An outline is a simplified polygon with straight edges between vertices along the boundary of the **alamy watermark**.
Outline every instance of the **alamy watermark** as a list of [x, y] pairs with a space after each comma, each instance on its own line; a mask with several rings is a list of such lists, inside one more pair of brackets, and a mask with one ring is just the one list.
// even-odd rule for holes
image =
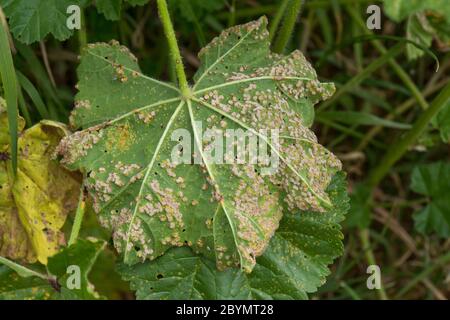
[[191, 131], [182, 128], [174, 130], [171, 135], [171, 140], [178, 142], [172, 149], [171, 154], [171, 162], [174, 164], [200, 164], [204, 163], [219, 164], [252, 164], [261, 166], [261, 175], [268, 175], [276, 173], [279, 163], [279, 129], [261, 129], [257, 131], [238, 129], [207, 129], [203, 131], [203, 125], [201, 121], [194, 121], [195, 134], [191, 134]]
[[366, 10], [366, 13], [371, 15], [367, 18], [366, 22], [366, 25], [369, 30], [380, 30], [381, 28], [381, 10], [380, 6], [373, 4], [374, 5], [369, 5]]
[[366, 285], [369, 290], [377, 289], [377, 290], [381, 289], [381, 270], [379, 266], [377, 265], [369, 265], [366, 270], [366, 273], [371, 275], [367, 278]]
[[81, 289], [81, 271], [79, 266], [77, 265], [69, 265], [66, 270], [66, 273], [69, 275], [66, 281], [66, 287], [71, 290], [77, 289]]
[[66, 25], [69, 30], [80, 30], [81, 28], [81, 8], [77, 5], [71, 5], [67, 7], [66, 12], [69, 15], [66, 21]]

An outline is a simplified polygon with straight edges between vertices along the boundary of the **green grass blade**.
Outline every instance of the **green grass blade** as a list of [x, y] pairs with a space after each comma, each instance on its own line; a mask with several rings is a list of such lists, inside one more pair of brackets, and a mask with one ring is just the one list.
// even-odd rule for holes
[[86, 207], [84, 190], [85, 184], [83, 183], [80, 190], [80, 194], [76, 211], [75, 218], [72, 228], [72, 229], [68, 243], [68, 247], [75, 243], [78, 237], [79, 233], [82, 223], [85, 212], [85, 205]]
[[364, 112], [348, 111], [328, 111], [321, 113], [321, 117], [334, 121], [340, 122], [345, 124], [358, 125], [381, 126], [390, 128], [401, 129], [411, 129], [411, 125], [394, 121], [388, 120], [381, 118], [369, 113]]
[[17, 83], [18, 91], [18, 103], [20, 111], [25, 119], [27, 127], [29, 127], [33, 124], [32, 123], [31, 117], [29, 112], [28, 107], [23, 96], [23, 94], [18, 84]]
[[39, 59], [30, 47], [20, 43], [21, 42], [17, 42], [16, 46], [19, 53], [23, 58], [27, 64], [31, 73], [38, 83], [38, 87], [42, 89], [43, 94], [49, 99], [45, 99], [54, 102], [55, 108], [54, 113], [58, 114], [57, 108], [61, 109], [60, 110], [64, 109], [64, 106], [56, 92], [51, 82], [45, 69]]
[[3, 23], [0, 22], [0, 74], [4, 90], [7, 107], [10, 141], [10, 149], [13, 172], [16, 173], [17, 169], [17, 151], [18, 129], [18, 102], [17, 81], [14, 68], [6, 27]]
[[42, 119], [49, 119], [49, 114], [44, 102], [43, 101], [38, 91], [37, 90], [28, 78], [23, 75], [20, 71], [17, 71], [17, 75], [19, 82], [19, 83], [23, 89], [28, 95], [34, 104], [40, 115]]
[[24, 277], [31, 277], [33, 276], [38, 277], [45, 280], [48, 280], [48, 277], [45, 275], [30, 269], [14, 262], [10, 260], [0, 256], [0, 264], [2, 264], [10, 268], [19, 274], [19, 276]]

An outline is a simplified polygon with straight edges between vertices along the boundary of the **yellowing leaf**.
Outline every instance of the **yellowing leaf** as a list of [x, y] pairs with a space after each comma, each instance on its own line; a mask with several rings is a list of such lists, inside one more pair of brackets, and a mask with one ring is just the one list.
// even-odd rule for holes
[[[76, 206], [79, 189], [79, 182], [76, 175], [65, 170], [52, 158], [55, 149], [61, 138], [68, 133], [62, 124], [48, 121], [44, 121], [20, 133], [18, 144], [19, 150], [17, 176], [13, 178], [8, 151], [7, 136], [6, 113], [0, 105], [0, 122], [2, 126], [0, 132], [0, 150], [1, 154], [0, 171], [0, 255], [13, 259], [33, 262], [37, 259], [40, 263], [47, 264], [47, 258], [55, 254], [64, 240], [64, 236], [60, 230], [66, 219], [68, 212]], [[22, 118], [20, 120], [20, 131], [24, 127]]]

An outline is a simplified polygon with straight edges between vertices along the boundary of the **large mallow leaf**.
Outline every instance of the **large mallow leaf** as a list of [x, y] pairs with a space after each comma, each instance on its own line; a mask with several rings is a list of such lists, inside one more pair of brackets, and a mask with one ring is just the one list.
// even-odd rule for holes
[[298, 50], [287, 57], [270, 53], [266, 18], [260, 20], [226, 30], [200, 52], [201, 66], [195, 77], [191, 95], [186, 97], [173, 85], [149, 78], [141, 73], [136, 60], [125, 48], [115, 43], [90, 45], [83, 53], [78, 71], [79, 80], [76, 107], [71, 116], [72, 126], [83, 129], [63, 140], [58, 148], [63, 162], [69, 169], [85, 171], [88, 175], [87, 185], [102, 224], [113, 231], [114, 244], [127, 264], [156, 258], [172, 247], [189, 245], [193, 250], [215, 260], [219, 269], [237, 266], [250, 273], [258, 257], [264, 252], [282, 217], [284, 207], [286, 211], [307, 210], [314, 211], [319, 215], [333, 206], [326, 191], [333, 175], [342, 168], [338, 159], [319, 144], [313, 132], [308, 127], [313, 121], [313, 104], [333, 94], [333, 84], [320, 84], [313, 69]]
[[327, 266], [343, 252], [342, 237], [339, 225], [348, 209], [348, 198], [346, 190], [345, 175], [341, 172], [334, 177], [327, 191], [335, 207], [319, 215], [315, 212], [301, 212], [294, 214], [285, 214], [278, 229], [264, 254], [257, 259], [257, 263], [251, 274], [246, 274], [238, 269], [232, 268], [219, 272], [209, 259], [196, 255], [188, 248], [177, 248], [169, 250], [165, 255], [153, 261], [129, 266], [122, 264], [118, 268], [125, 280], [131, 281], [131, 288], [136, 291], [137, 299], [307, 299], [307, 294], [315, 291], [324, 281], [329, 272]]
[[450, 204], [449, 200], [450, 182], [450, 163], [439, 162], [427, 165], [421, 165], [414, 168], [411, 179], [411, 189], [417, 193], [427, 196], [430, 199], [428, 205], [414, 215], [415, 225], [416, 229], [424, 234], [435, 233], [444, 238], [450, 237]]
[[71, 25], [77, 17], [80, 11], [73, 11], [74, 5], [81, 9], [89, 3], [89, 0], [0, 0], [0, 4], [9, 20], [10, 28], [16, 39], [28, 44], [41, 40], [51, 33], [57, 39], [62, 41], [67, 39], [72, 35], [74, 31]]
[[62, 124], [51, 121], [44, 121], [23, 131], [24, 123], [22, 118], [18, 119], [19, 127], [18, 152], [18, 167], [16, 176], [13, 175], [9, 153], [9, 140], [8, 123], [6, 110], [1, 106], [4, 100], [0, 99], [0, 255], [15, 260], [20, 260], [26, 262], [33, 262], [37, 260], [43, 264], [47, 264], [47, 258], [58, 251], [60, 245], [64, 243], [64, 234], [60, 231], [69, 212], [76, 207], [80, 188], [79, 176], [61, 167], [53, 157], [54, 152], [61, 138], [69, 133], [67, 128]]

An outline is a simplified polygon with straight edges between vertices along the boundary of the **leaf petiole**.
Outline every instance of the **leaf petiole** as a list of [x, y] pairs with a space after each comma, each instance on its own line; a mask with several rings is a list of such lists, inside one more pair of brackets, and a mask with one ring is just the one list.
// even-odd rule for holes
[[164, 28], [164, 32], [166, 36], [168, 42], [170, 54], [173, 63], [174, 63], [179, 85], [183, 98], [188, 99], [192, 96], [191, 91], [188, 84], [186, 75], [184, 70], [184, 66], [176, 38], [173, 26], [168, 9], [166, 0], [157, 0], [158, 12]]

